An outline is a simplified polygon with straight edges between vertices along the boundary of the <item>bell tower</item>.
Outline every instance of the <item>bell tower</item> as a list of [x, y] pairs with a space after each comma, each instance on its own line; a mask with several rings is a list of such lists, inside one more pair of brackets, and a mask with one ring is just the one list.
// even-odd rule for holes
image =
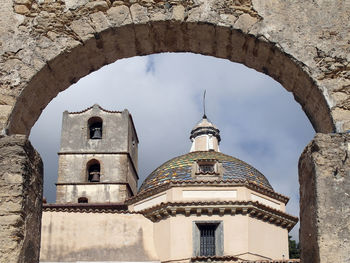
[[108, 111], [96, 104], [91, 107], [81, 112], [71, 112], [65, 111], [63, 114], [61, 138], [61, 145], [59, 153], [58, 181], [57, 182], [56, 203], [119, 203], [136, 194], [137, 190], [138, 173], [137, 172], [138, 140], [135, 128], [130, 114], [127, 110], [121, 111]]

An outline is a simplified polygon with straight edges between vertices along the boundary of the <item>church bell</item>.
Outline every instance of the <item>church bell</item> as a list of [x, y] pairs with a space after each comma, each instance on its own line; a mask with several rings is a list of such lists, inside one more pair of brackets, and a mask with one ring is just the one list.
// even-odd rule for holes
[[92, 139], [101, 139], [102, 137], [101, 128], [97, 127], [93, 129], [93, 134]]
[[94, 182], [99, 182], [100, 180], [100, 173], [97, 171], [92, 171], [91, 173], [90, 171], [91, 180], [89, 181]]

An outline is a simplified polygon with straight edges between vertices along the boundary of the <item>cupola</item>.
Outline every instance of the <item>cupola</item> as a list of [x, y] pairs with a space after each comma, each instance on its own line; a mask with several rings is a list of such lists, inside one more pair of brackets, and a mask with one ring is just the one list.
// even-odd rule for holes
[[204, 113], [202, 120], [192, 129], [190, 137], [192, 144], [190, 152], [199, 151], [213, 151], [220, 152], [219, 148], [219, 144], [221, 140], [220, 136], [220, 132], [218, 128], [209, 120], [208, 119], [206, 115]]

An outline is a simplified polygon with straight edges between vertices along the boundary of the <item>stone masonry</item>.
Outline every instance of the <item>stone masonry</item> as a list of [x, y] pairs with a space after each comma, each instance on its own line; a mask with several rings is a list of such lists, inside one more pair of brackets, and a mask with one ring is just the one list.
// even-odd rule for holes
[[350, 197], [350, 134], [317, 134], [314, 139], [306, 148], [300, 158], [299, 165], [300, 201], [301, 205], [300, 209], [301, 225], [303, 226], [300, 231], [300, 241], [302, 244], [302, 256], [303, 262], [350, 262], [350, 209], [349, 205]]
[[24, 136], [19, 135], [0, 137], [0, 145], [1, 149], [0, 154], [0, 229], [0, 262], [32, 263], [38, 262], [39, 258], [41, 220], [42, 181], [43, 168], [41, 159], [39, 155]]
[[[335, 262], [335, 257], [343, 257], [343, 262], [350, 262], [345, 256], [349, 254], [349, 245], [343, 236], [348, 235], [347, 223], [345, 215], [349, 208], [349, 202], [342, 201], [348, 193], [346, 178], [348, 165], [341, 155], [331, 153], [335, 151], [346, 151], [337, 136], [346, 140], [347, 136], [341, 133], [350, 130], [350, 1], [308, 0], [83, 0], [2, 0], [0, 8], [0, 130], [2, 135], [22, 134], [27, 135], [45, 107], [57, 94], [91, 72], [122, 58], [165, 52], [192, 52], [226, 59], [246, 65], [270, 76], [282, 84], [287, 91], [292, 92], [317, 132], [328, 134], [323, 144], [318, 136], [313, 143], [323, 150], [313, 152], [309, 146], [302, 156], [300, 168], [301, 200], [301, 237], [304, 262]], [[28, 216], [26, 200], [34, 200], [27, 190], [31, 182], [16, 177], [19, 189], [24, 189], [20, 195], [10, 189], [12, 180], [6, 179], [2, 184], [1, 194], [17, 205], [15, 212], [22, 215], [21, 220], [6, 221], [14, 214], [10, 207], [3, 210], [1, 223], [6, 225], [0, 236], [3, 243], [0, 262], [22, 262], [28, 242], [22, 225], [35, 228], [40, 224], [40, 206], [32, 206], [35, 217]], [[10, 167], [15, 175], [30, 173], [23, 167], [30, 167], [40, 175], [41, 167], [35, 153], [27, 154], [29, 147], [23, 137], [5, 137], [1, 138], [1, 160], [16, 164]], [[335, 233], [326, 222], [340, 222], [345, 226]], [[336, 183], [337, 174], [344, 175], [344, 183]], [[333, 178], [329, 171], [335, 164], [338, 169]], [[11, 233], [22, 233], [25, 239], [15, 238]], [[326, 182], [337, 191], [331, 191], [323, 186]], [[34, 255], [38, 253], [37, 243], [33, 241]], [[38, 181], [36, 193], [42, 193]], [[14, 149], [4, 156], [5, 149]], [[322, 166], [318, 161], [322, 159], [326, 161]], [[312, 204], [312, 211], [304, 208]], [[31, 256], [27, 255], [26, 262], [30, 262]], [[341, 201], [344, 206], [334, 206]], [[324, 216], [329, 209], [330, 216]], [[316, 153], [324, 158], [316, 158]], [[12, 148], [7, 145], [18, 145]]]

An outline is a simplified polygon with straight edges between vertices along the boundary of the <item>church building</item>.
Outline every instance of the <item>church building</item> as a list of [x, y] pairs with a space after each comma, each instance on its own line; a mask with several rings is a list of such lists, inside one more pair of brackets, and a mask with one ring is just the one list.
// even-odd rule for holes
[[64, 112], [63, 116], [57, 187], [57, 196], [56, 203], [43, 205], [41, 250], [40, 262], [211, 262], [283, 262], [295, 262], [288, 260], [288, 233], [299, 219], [286, 213], [285, 207], [289, 198], [276, 192], [263, 174], [250, 165], [234, 157], [221, 153], [219, 147], [221, 139], [219, 129], [204, 115], [200, 122], [194, 126], [190, 134], [192, 144], [188, 153], [174, 158], [159, 166], [149, 175], [138, 189], [138, 138], [132, 118], [128, 111], [109, 111], [95, 105], [81, 112]]

